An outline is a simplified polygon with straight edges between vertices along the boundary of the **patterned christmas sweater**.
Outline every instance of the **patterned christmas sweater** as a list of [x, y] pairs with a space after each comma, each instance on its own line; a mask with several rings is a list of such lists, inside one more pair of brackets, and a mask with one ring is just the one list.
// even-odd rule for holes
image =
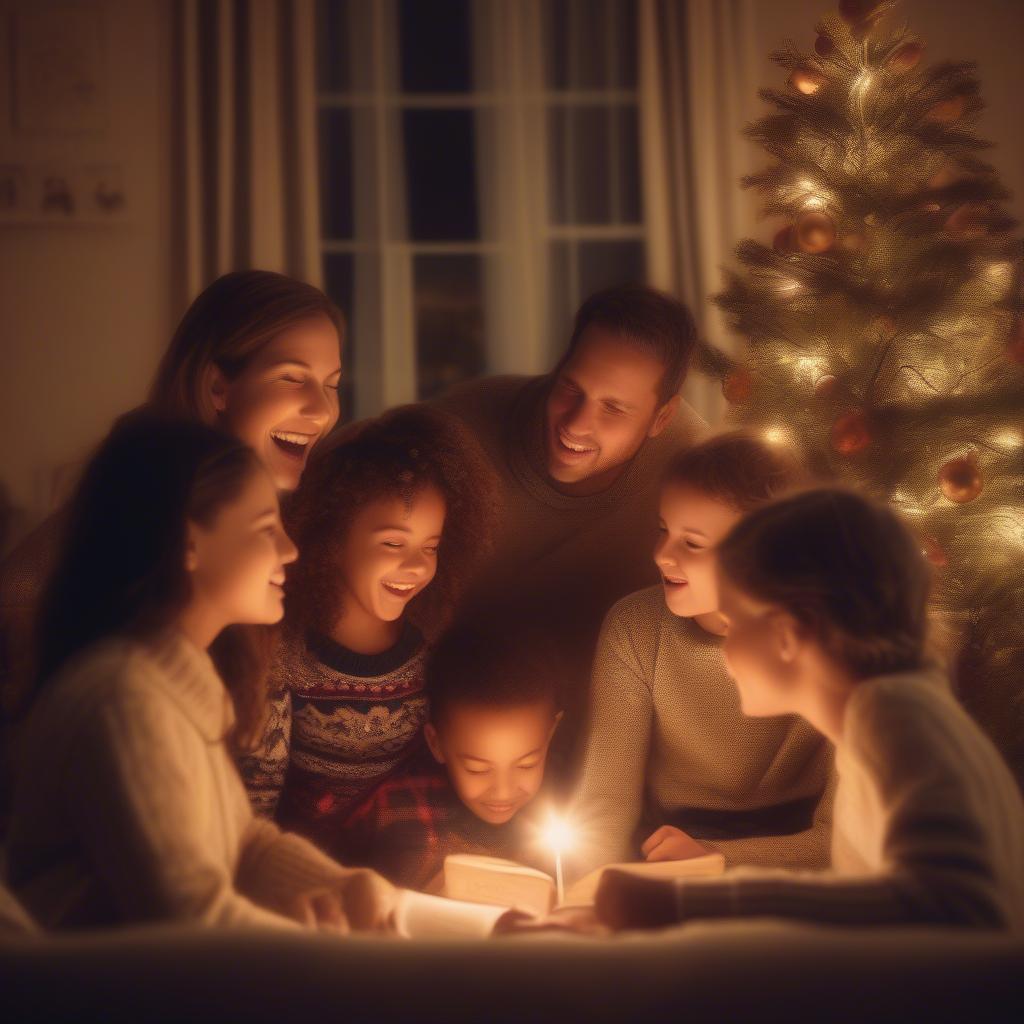
[[338, 847], [338, 834], [347, 815], [384, 777], [392, 774], [415, 752], [427, 709], [423, 686], [424, 640], [418, 631], [407, 623], [394, 647], [375, 655], [358, 654], [325, 637], [285, 635], [272, 672], [272, 689], [277, 689], [260, 746], [240, 759], [240, 766], [255, 812], [273, 818], [329, 851]]

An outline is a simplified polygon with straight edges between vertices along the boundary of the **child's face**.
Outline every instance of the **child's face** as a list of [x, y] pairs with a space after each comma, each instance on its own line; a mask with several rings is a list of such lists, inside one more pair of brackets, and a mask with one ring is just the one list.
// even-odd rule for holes
[[659, 509], [659, 537], [653, 557], [661, 573], [666, 603], [671, 613], [683, 617], [691, 617], [716, 611], [719, 607], [717, 589], [715, 548], [741, 516], [739, 511], [687, 485], [668, 483], [662, 490]]
[[219, 425], [249, 445], [263, 462], [279, 490], [290, 491], [297, 486], [312, 447], [327, 434], [339, 418], [338, 387], [341, 374], [339, 332], [327, 316], [321, 315], [296, 324], [267, 343], [234, 379], [215, 374], [211, 384], [213, 405], [217, 412]]
[[719, 609], [725, 620], [727, 630], [723, 643], [723, 655], [727, 670], [736, 683], [743, 713], [753, 717], [765, 717], [795, 712], [794, 701], [800, 648], [791, 618], [781, 609], [758, 601], [737, 588], [720, 571], [718, 577]]
[[435, 486], [428, 485], [417, 492], [408, 504], [400, 497], [387, 497], [370, 502], [357, 513], [349, 527], [338, 568], [344, 583], [345, 598], [364, 614], [381, 621], [391, 622], [401, 618], [410, 600], [427, 587], [436, 574], [438, 555], [446, 514], [446, 502]]
[[225, 626], [233, 624], [267, 624], [279, 621], [283, 612], [283, 587], [285, 579], [285, 565], [295, 560], [297, 551], [281, 525], [276, 491], [268, 474], [257, 467], [238, 496], [221, 508], [208, 526], [189, 522], [186, 564], [192, 583], [193, 598], [209, 610], [211, 617]]
[[452, 785], [462, 802], [479, 818], [491, 824], [505, 824], [536, 795], [542, 783], [547, 752], [553, 734], [561, 715], [547, 699], [515, 707], [493, 707], [484, 705], [456, 704], [447, 710], [442, 724], [428, 723], [424, 732], [434, 757], [446, 767]]

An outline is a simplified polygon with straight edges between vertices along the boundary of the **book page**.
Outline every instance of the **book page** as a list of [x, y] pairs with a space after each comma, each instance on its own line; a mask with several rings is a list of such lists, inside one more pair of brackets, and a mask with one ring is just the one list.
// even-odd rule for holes
[[446, 857], [444, 869], [445, 883], [443, 893], [450, 898], [478, 903], [496, 904], [530, 913], [544, 915], [552, 909], [555, 901], [555, 883], [547, 873], [511, 861], [483, 856], [455, 854]]
[[490, 936], [496, 923], [507, 911], [508, 907], [466, 902], [400, 889], [395, 909], [395, 926], [399, 935], [406, 938], [484, 938]]
[[603, 865], [577, 881], [567, 889], [565, 899], [559, 906], [587, 906], [593, 904], [597, 889], [604, 871], [611, 869], [620, 870], [643, 877], [659, 879], [673, 879], [691, 877], [710, 877], [722, 874], [726, 865], [723, 854], [710, 852], [704, 855], [678, 860], [651, 862], [645, 861]]

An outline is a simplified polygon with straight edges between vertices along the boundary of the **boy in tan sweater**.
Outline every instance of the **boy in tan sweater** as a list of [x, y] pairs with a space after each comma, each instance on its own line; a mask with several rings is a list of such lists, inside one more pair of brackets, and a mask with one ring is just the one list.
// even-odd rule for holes
[[820, 488], [751, 512], [719, 545], [720, 601], [728, 625], [724, 655], [744, 713], [758, 720], [797, 713], [836, 746], [837, 778], [830, 873], [739, 872], [718, 881], [658, 882], [608, 872], [597, 894], [597, 916], [615, 928], [656, 926], [697, 917], [781, 916], [842, 925], [926, 924], [1024, 930], [1024, 805], [1012, 775], [991, 743], [956, 702], [941, 673], [927, 668], [925, 657], [929, 573], [918, 544], [891, 511], [847, 491]]
[[483, 445], [503, 483], [505, 520], [491, 564], [482, 572], [469, 604], [499, 604], [510, 610], [508, 629], [541, 627], [557, 641], [564, 721], [554, 742], [552, 773], [565, 775], [586, 706], [591, 663], [601, 622], [614, 601], [658, 578], [648, 556], [654, 540], [657, 496], [662, 469], [673, 455], [702, 435], [706, 425], [679, 396], [696, 336], [692, 315], [678, 301], [647, 288], [630, 286], [598, 293], [580, 307], [567, 351], [553, 371], [541, 377], [496, 377], [468, 383], [441, 399], [439, 405], [463, 419]]

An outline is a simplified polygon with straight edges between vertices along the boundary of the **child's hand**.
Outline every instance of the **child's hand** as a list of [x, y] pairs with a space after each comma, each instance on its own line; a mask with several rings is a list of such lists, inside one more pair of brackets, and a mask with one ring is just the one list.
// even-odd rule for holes
[[641, 846], [641, 850], [647, 861], [658, 861], [681, 860], [704, 855], [709, 852], [704, 846], [679, 829], [665, 824], [659, 828], [647, 838]]
[[353, 869], [339, 886], [343, 911], [352, 930], [384, 932], [394, 930], [394, 912], [396, 905], [398, 889], [376, 872], [368, 869]]
[[598, 920], [614, 930], [633, 928], [657, 928], [676, 923], [676, 907], [673, 883], [669, 880], [645, 878], [615, 869], [608, 869], [603, 873], [595, 898], [595, 911]]
[[298, 893], [292, 903], [289, 915], [305, 926], [338, 933], [344, 935], [349, 933], [349, 925], [344, 911], [340, 894], [334, 888], [317, 888]]

